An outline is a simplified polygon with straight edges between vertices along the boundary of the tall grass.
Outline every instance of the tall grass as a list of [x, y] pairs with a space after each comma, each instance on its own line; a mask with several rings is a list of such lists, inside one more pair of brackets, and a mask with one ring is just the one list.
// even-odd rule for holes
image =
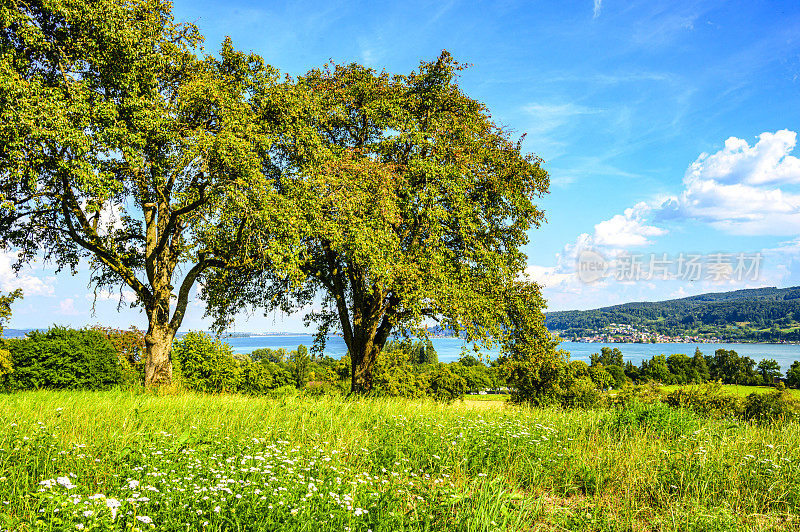
[[[188, 530], [531, 530], [543, 529], [628, 530], [776, 530], [798, 527], [796, 515], [800, 506], [800, 426], [796, 423], [761, 425], [706, 419], [661, 405], [636, 405], [626, 410], [568, 411], [506, 407], [496, 410], [472, 410], [425, 401], [367, 399], [182, 395], [160, 397], [126, 392], [36, 392], [0, 395], [0, 528], [11, 530], [73, 530], [77, 528]], [[114, 518], [102, 501], [112, 498], [122, 504]], [[46, 481], [66, 477], [72, 488]], [[144, 493], [145, 484], [158, 490]]]

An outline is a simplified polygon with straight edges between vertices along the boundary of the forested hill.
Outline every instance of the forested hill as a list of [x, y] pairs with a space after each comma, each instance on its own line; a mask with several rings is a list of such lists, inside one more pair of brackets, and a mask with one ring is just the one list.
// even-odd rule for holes
[[800, 287], [782, 288], [769, 287], [718, 293], [711, 293], [660, 302], [634, 302], [585, 311], [567, 311], [547, 313], [546, 324], [551, 331], [557, 331], [565, 339], [605, 336], [625, 336], [624, 341], [629, 341], [639, 335], [643, 341], [670, 341], [660, 337], [697, 336], [708, 338], [715, 337], [723, 340], [754, 341], [800, 341]]

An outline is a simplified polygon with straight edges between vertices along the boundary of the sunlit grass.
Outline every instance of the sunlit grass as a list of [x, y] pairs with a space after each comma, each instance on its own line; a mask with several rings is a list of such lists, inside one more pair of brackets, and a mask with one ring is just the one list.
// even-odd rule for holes
[[701, 419], [690, 413], [643, 405], [631, 417], [611, 410], [586, 411], [532, 410], [511, 406], [480, 410], [425, 401], [327, 398], [254, 398], [187, 394], [161, 397], [123, 392], [38, 392], [0, 395], [0, 527], [9, 530], [141, 529], [174, 530], [581, 530], [759, 530], [792, 528], [800, 503], [800, 427], [795, 423], [767, 426]]
[[[744, 397], [752, 393], [767, 393], [775, 390], [775, 387], [763, 386], [728, 385], [723, 385], [722, 388], [726, 394], [735, 396]], [[668, 385], [661, 388], [666, 394], [687, 385]], [[787, 388], [787, 391], [792, 394], [793, 397], [800, 399], [800, 389], [795, 389]]]

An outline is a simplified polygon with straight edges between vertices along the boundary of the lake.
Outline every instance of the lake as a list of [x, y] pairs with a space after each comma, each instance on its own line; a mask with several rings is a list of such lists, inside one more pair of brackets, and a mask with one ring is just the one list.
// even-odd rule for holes
[[[649, 359], [655, 355], [680, 353], [692, 356], [698, 346], [704, 355], [712, 355], [716, 349], [732, 349], [742, 356], [748, 356], [757, 361], [767, 358], [775, 359], [784, 371], [796, 360], [800, 360], [800, 345], [770, 344], [709, 344], [670, 343], [652, 344], [620, 343], [589, 343], [563, 342], [560, 347], [570, 352], [572, 360], [582, 360], [588, 363], [591, 354], [600, 352], [603, 346], [620, 348], [626, 361], [630, 360], [638, 366], [643, 359]], [[274, 349], [284, 348], [288, 351], [296, 349], [298, 345], [303, 344], [310, 348], [313, 343], [313, 335], [271, 335], [240, 338], [228, 338], [224, 340], [238, 353], [249, 353], [256, 349], [266, 347]], [[459, 338], [433, 338], [432, 342], [441, 362], [452, 362], [460, 358], [465, 343]], [[324, 353], [338, 359], [347, 352], [343, 339], [339, 337], [329, 337]], [[499, 351], [482, 349], [480, 353], [491, 358], [498, 356]], [[470, 345], [466, 353], [475, 353]]]

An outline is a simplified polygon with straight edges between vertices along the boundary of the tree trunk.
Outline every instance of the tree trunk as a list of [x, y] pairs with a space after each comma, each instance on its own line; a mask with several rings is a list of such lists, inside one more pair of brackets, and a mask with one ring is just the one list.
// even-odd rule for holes
[[371, 341], [364, 344], [356, 346], [350, 351], [351, 359], [351, 393], [356, 394], [364, 393], [370, 390], [372, 386], [372, 374], [376, 361], [378, 355], [381, 349]]
[[149, 324], [147, 333], [145, 337], [146, 352], [145, 375], [145, 387], [149, 389], [172, 384], [172, 366], [171, 355], [172, 345], [175, 334], [167, 321], [160, 316], [164, 313], [154, 312], [149, 317]]

